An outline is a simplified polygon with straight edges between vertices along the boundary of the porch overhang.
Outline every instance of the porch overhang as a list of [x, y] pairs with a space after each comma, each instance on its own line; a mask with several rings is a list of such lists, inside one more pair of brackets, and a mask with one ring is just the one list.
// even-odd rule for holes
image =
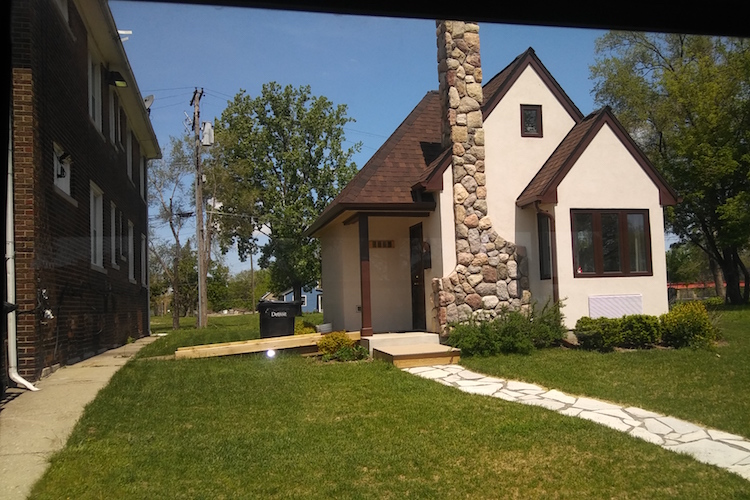
[[421, 201], [419, 202], [382, 204], [384, 203], [371, 204], [363, 203], [341, 203], [332, 207], [317, 219], [303, 234], [308, 237], [315, 237], [324, 227], [337, 220], [343, 215], [345, 216], [343, 223], [347, 225], [358, 222], [360, 214], [369, 217], [415, 217], [424, 218], [429, 216], [436, 208], [436, 201]]

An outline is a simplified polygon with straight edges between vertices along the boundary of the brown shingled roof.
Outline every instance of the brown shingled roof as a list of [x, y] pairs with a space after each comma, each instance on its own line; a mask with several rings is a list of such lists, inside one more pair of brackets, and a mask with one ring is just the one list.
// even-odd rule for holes
[[394, 132], [341, 192], [326, 208], [321, 215], [306, 232], [311, 235], [346, 210], [402, 210], [410, 208], [416, 210], [434, 210], [434, 203], [416, 202], [412, 195], [412, 186], [420, 177], [426, 168], [442, 150], [441, 145], [440, 100], [437, 91], [429, 91]]
[[[328, 205], [321, 215], [305, 232], [312, 235], [346, 210], [388, 211], [399, 210], [429, 211], [434, 210], [434, 203], [415, 201], [415, 194], [420, 191], [442, 191], [442, 174], [451, 164], [450, 148], [441, 148], [441, 124], [440, 97], [437, 91], [430, 91], [335, 199]], [[580, 121], [582, 114], [538, 59], [533, 49], [529, 48], [483, 86], [484, 97], [483, 116], [488, 116], [527, 65], [531, 65], [557, 97], [576, 122]]]
[[557, 203], [557, 188], [561, 182], [581, 155], [604, 125], [608, 124], [615, 134], [632, 155], [658, 188], [660, 193], [660, 204], [665, 205], [672, 205], [677, 202], [678, 196], [666, 183], [659, 173], [625, 130], [607, 106], [590, 114], [579, 123], [574, 126], [519, 196], [516, 201], [516, 206], [525, 207], [535, 202], [550, 203]]

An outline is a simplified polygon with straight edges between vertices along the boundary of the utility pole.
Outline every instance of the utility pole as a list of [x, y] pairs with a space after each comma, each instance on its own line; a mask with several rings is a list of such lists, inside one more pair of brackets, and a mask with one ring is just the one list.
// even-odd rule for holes
[[203, 89], [199, 90], [196, 88], [190, 103], [194, 107], [193, 128], [195, 140], [195, 155], [196, 163], [195, 186], [196, 241], [197, 253], [198, 281], [198, 301], [197, 328], [202, 328], [207, 326], [207, 263], [205, 258], [206, 252], [206, 243], [204, 239], [203, 216], [203, 174], [201, 162], [200, 114], [200, 100], [203, 94]]

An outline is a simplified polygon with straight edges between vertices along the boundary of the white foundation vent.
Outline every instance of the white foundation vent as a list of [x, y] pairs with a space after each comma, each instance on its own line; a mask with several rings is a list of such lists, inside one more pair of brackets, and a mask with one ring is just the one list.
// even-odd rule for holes
[[623, 294], [621, 295], [603, 295], [589, 296], [589, 316], [592, 318], [602, 317], [617, 318], [627, 315], [643, 313], [642, 294]]

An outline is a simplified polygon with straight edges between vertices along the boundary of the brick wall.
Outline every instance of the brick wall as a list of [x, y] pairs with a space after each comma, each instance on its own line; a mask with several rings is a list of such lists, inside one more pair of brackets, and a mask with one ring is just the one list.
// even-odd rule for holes
[[[19, 373], [29, 380], [37, 379], [45, 367], [74, 362], [148, 333], [148, 290], [140, 281], [140, 248], [141, 234], [147, 234], [147, 208], [139, 193], [137, 170], [140, 153], [137, 141], [133, 141], [134, 183], [127, 177], [125, 148], [111, 143], [109, 131], [109, 92], [104, 69], [102, 73], [102, 130], [98, 131], [88, 113], [88, 63], [89, 41], [84, 24], [73, 2], [69, 2], [69, 19], [67, 24], [54, 2], [42, 0], [14, 0], [11, 26], [13, 61], [13, 148], [16, 254], [16, 293], [20, 311], [29, 311], [18, 316]], [[92, 181], [103, 191], [103, 269], [91, 265], [90, 210], [90, 185]], [[55, 186], [53, 147], [54, 142], [72, 157], [69, 196]], [[119, 254], [119, 237], [116, 249], [116, 266], [112, 265], [110, 239], [112, 232], [110, 212], [112, 203], [116, 204], [116, 235], [124, 234], [124, 261]], [[128, 220], [134, 224], [133, 255], [127, 255]], [[133, 258], [135, 283], [130, 281], [128, 260]], [[44, 317], [44, 310], [49, 310], [55, 318]]]

